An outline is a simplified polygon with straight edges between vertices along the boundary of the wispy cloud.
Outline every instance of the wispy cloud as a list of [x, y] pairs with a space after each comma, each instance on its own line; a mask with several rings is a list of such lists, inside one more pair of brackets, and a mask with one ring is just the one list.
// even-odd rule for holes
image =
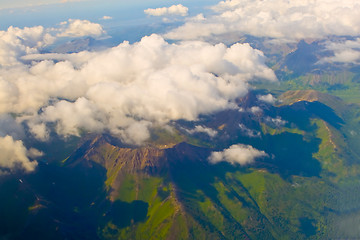
[[104, 17], [100, 18], [100, 20], [110, 20], [114, 18], [110, 16], [102, 16]]

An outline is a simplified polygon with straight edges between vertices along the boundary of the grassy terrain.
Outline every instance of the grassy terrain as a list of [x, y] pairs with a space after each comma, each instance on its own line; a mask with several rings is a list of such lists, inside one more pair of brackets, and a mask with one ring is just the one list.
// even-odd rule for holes
[[331, 95], [339, 97], [347, 103], [353, 103], [360, 104], [360, 82], [356, 74], [352, 72], [348, 71], [341, 71], [328, 74], [323, 74], [319, 75], [315, 74], [308, 74], [297, 77], [291, 78], [284, 80], [280, 80], [280, 84], [262, 83], [256, 83], [255, 87], [259, 89], [266, 89], [275, 94], [278, 95], [287, 91], [294, 90], [315, 90], [323, 93], [327, 93]]
[[[173, 234], [177, 234], [178, 239], [186, 239], [188, 234], [187, 223], [185, 217], [182, 213], [179, 206], [174, 197], [173, 185], [164, 183], [163, 178], [143, 175], [129, 175], [124, 176], [121, 186], [118, 190], [118, 194], [114, 202], [115, 203], [118, 201], [124, 202], [131, 204], [138, 201], [147, 205], [141, 221], [137, 221], [133, 219], [126, 225], [116, 224], [116, 220], [110, 219], [105, 225], [101, 231], [101, 235], [105, 239], [167, 239]], [[122, 212], [119, 212], [119, 218], [125, 218], [128, 216], [121, 216]]]
[[[266, 91], [282, 97], [283, 102], [275, 106], [264, 107], [264, 111], [256, 116], [247, 112], [229, 111], [205, 118], [200, 124], [219, 131], [214, 139], [208, 136], [185, 133], [180, 123], [172, 130], [156, 129], [151, 132], [151, 140], [142, 147], [121, 147], [100, 137], [89, 141], [64, 160], [61, 164], [41, 165], [38, 172], [23, 180], [27, 185], [22, 185], [17, 178], [4, 181], [0, 188], [0, 210], [9, 217], [1, 221], [0, 233], [7, 238], [13, 231], [59, 239], [64, 236], [70, 239], [98, 237], [102, 239], [312, 239], [357, 238], [360, 234], [357, 226], [360, 221], [360, 147], [360, 107], [359, 82], [355, 81], [352, 73], [346, 72], [318, 77], [313, 75], [302, 76], [284, 81], [278, 86], [258, 84], [258, 88], [267, 87]], [[238, 143], [251, 145], [267, 153], [269, 157], [259, 158], [251, 165], [241, 166], [227, 163], [209, 164], [207, 159], [212, 151], [218, 151]], [[267, 110], [271, 118], [280, 117], [285, 123], [277, 125], [266, 120]], [[240, 122], [259, 135], [249, 136], [239, 126]], [[47, 232], [40, 235], [35, 226], [45, 226], [48, 222], [50, 227]], [[285, 91], [311, 89], [339, 96], [341, 99], [311, 91]], [[186, 123], [183, 127], [190, 129], [198, 123]], [[71, 142], [65, 148], [67, 152], [75, 144]], [[6, 197], [9, 193], [13, 201]]]

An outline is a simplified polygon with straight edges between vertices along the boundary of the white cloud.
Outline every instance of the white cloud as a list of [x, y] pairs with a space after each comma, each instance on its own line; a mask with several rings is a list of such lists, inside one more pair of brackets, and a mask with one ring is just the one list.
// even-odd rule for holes
[[219, 162], [228, 162], [232, 164], [236, 164], [245, 165], [250, 164], [254, 162], [256, 158], [269, 156], [263, 151], [260, 151], [256, 149], [249, 145], [236, 144], [238, 145], [233, 145], [226, 149], [220, 152], [212, 152], [212, 153], [209, 158], [209, 162], [215, 164]]
[[188, 15], [188, 8], [182, 5], [183, 4], [179, 4], [177, 5], [173, 5], [169, 7], [165, 7], [152, 9], [150, 8], [143, 11], [148, 15], [155, 16], [176, 15], [184, 16]]
[[204, 133], [210, 136], [210, 137], [214, 137], [216, 136], [218, 132], [215, 130], [211, 128], [208, 128], [200, 125], [196, 125], [198, 126], [195, 126], [195, 128], [190, 130], [186, 130], [187, 132], [191, 134], [198, 133]]
[[39, 150], [34, 148], [30, 148], [27, 152], [27, 156], [31, 158], [38, 158], [44, 156], [44, 153], [40, 151]]
[[[54, 43], [57, 37], [78, 37], [87, 36], [100, 37], [105, 35], [106, 33], [103, 29], [100, 24], [90, 22], [86, 20], [71, 19], [62, 23], [61, 23], [59, 28], [45, 28], [42, 26], [30, 27], [26, 27], [22, 29], [10, 26], [6, 31], [0, 31], [0, 67], [8, 67], [16, 65], [23, 67], [21, 63], [22, 60], [36, 60], [35, 57], [41, 58], [40, 50]], [[35, 59], [27, 58], [30, 54]], [[52, 59], [49, 55], [48, 59]], [[0, 82], [2, 76], [0, 74]]]
[[262, 109], [261, 108], [257, 106], [254, 106], [250, 108], [249, 111], [250, 112], [254, 114], [261, 113], [262, 111]]
[[268, 95], [260, 95], [256, 97], [261, 101], [271, 104], [274, 104], [276, 102], [276, 98], [271, 94], [266, 94]]
[[[273, 74], [262, 62], [263, 55], [252, 49], [249, 45], [228, 47], [222, 44], [214, 46], [203, 42], [187, 42], [176, 45], [166, 43], [160, 36], [153, 35], [143, 38], [141, 42], [131, 45], [126, 42], [112, 49], [99, 53], [84, 64], [80, 71], [74, 73], [85, 82], [84, 97], [80, 101], [86, 103], [83, 107], [75, 107], [79, 103], [79, 99], [74, 102], [63, 101], [43, 109], [40, 121], [57, 123], [57, 131], [63, 135], [78, 134], [78, 129], [88, 129], [92, 131], [100, 131], [106, 129], [118, 134], [129, 141], [138, 143], [150, 135], [146, 131], [142, 131], [144, 137], [129, 138], [133, 135], [128, 134], [134, 124], [138, 124], [137, 119], [153, 122], [163, 123], [179, 119], [195, 120], [199, 114], [204, 114], [235, 106], [231, 103], [236, 97], [243, 96], [247, 91], [246, 82], [257, 76], [271, 80], [275, 79]], [[146, 123], [144, 128], [151, 125]], [[247, 59], [249, 54], [252, 59]], [[68, 119], [69, 114], [72, 118]]]
[[57, 30], [60, 32], [56, 35], [59, 37], [76, 37], [89, 36], [98, 37], [102, 36], [106, 33], [105, 32], [100, 24], [96, 23], [93, 23], [87, 20], [73, 19], [68, 19], [70, 20], [61, 23], [61, 28]]
[[57, 132], [63, 135], [74, 135], [79, 136], [79, 129], [90, 129], [94, 132], [101, 132], [104, 128], [104, 124], [105, 120], [98, 110], [95, 105], [85, 98], [81, 97], [74, 102], [65, 101], [61, 101], [57, 102], [54, 106], [49, 106], [45, 108], [41, 116], [41, 120], [44, 120], [48, 122], [57, 122]]
[[226, 0], [219, 3], [213, 7], [214, 14], [208, 17], [204, 20], [191, 19], [184, 25], [166, 34], [166, 38], [175, 39], [195, 39], [212, 37], [215, 35], [223, 35], [228, 36], [229, 34], [242, 35], [247, 34], [260, 37], [266, 37], [296, 40], [306, 38], [321, 38], [325, 36], [339, 35], [337, 36], [347, 35], [356, 36], [360, 34], [360, 5], [358, 1], [350, 0], [339, 1], [337, 0], [321, 0], [317, 1], [311, 0]]
[[319, 61], [320, 65], [322, 63], [328, 62], [333, 63], [350, 63], [359, 64], [360, 62], [360, 38], [356, 38], [355, 40], [339, 40], [335, 42], [333, 41], [327, 41], [325, 44], [325, 49], [333, 52], [335, 54], [332, 56], [323, 58]]
[[28, 28], [21, 29], [16, 27], [10, 27], [5, 31], [0, 31], [0, 67], [3, 66], [4, 67], [13, 65], [18, 63], [18, 58], [23, 55], [30, 54], [38, 53], [38, 50], [54, 42], [55, 38], [48, 33], [45, 28], [41, 26], [36, 27]]
[[[214, 45], [199, 41], [180, 42], [176, 44], [170, 44], [158, 35], [147, 36], [137, 43], [131, 44], [125, 42], [115, 47], [99, 52], [83, 52], [71, 54], [42, 54], [40, 49], [47, 44], [45, 35], [49, 31], [42, 28], [29, 30], [40, 32], [28, 41], [13, 42], [15, 48], [24, 48], [24, 51], [8, 50], [16, 53], [13, 62], [4, 67], [0, 67], [0, 113], [6, 114], [13, 113], [14, 121], [27, 124], [31, 133], [38, 139], [47, 140], [52, 130], [62, 135], [78, 135], [82, 132], [91, 131], [99, 132], [109, 131], [130, 143], [139, 144], [149, 136], [148, 128], [155, 124], [165, 124], [170, 121], [179, 119], [196, 120], [199, 114], [206, 114], [236, 106], [234, 100], [247, 94], [248, 84], [254, 79], [263, 79], [269, 81], [277, 81], [274, 72], [266, 66], [263, 53], [254, 49], [248, 44], [235, 44], [229, 47], [223, 44]], [[1, 41], [11, 44], [7, 37], [15, 35], [3, 31]], [[63, 22], [64, 29], [68, 29], [69, 22]], [[21, 28], [16, 36], [21, 34]], [[142, 129], [140, 134], [136, 129]], [[32, 47], [31, 51], [25, 50]], [[5, 45], [4, 49], [10, 49]]]
[[110, 16], [102, 16], [104, 17], [100, 18], [100, 20], [110, 20], [114, 18]]
[[276, 127], [283, 127], [287, 122], [287, 121], [282, 119], [280, 118], [282, 117], [278, 116], [275, 118], [267, 117], [266, 116], [265, 121], [275, 126]]
[[24, 145], [22, 141], [18, 140], [16, 141], [10, 136], [6, 136], [4, 137], [0, 137], [0, 153], [1, 151], [0, 158], [0, 173], [11, 171], [15, 169], [21, 169], [27, 172], [33, 171], [37, 165], [37, 161], [30, 161], [27, 156], [28, 152]]
[[49, 139], [50, 134], [48, 129], [47, 128], [45, 123], [42, 123], [38, 121], [32, 122], [34, 121], [30, 121], [29, 123], [28, 121], [29, 130], [32, 135], [37, 139], [42, 140], [40, 141], [45, 141]]
[[249, 128], [244, 125], [245, 124], [240, 123], [239, 126], [239, 127], [243, 133], [247, 136], [252, 137], [260, 137], [261, 135], [262, 134], [258, 131], [249, 129]]
[[149, 127], [151, 127], [152, 123], [148, 121], [135, 121], [128, 126], [123, 130], [120, 130], [119, 133], [121, 138], [126, 140], [127, 142], [131, 144], [140, 145], [150, 137]]

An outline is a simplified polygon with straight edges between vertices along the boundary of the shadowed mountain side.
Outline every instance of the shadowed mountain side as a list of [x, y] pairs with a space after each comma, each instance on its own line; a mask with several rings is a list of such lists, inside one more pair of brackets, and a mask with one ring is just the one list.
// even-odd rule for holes
[[31, 238], [32, 239], [98, 239], [96, 232], [96, 226], [98, 225], [104, 210], [110, 203], [106, 198], [106, 191], [104, 183], [106, 177], [104, 168], [97, 163], [86, 164], [84, 162], [77, 165], [61, 167], [54, 164], [48, 164], [40, 163], [36, 173], [23, 177], [23, 184], [28, 186], [35, 198], [35, 200], [28, 209], [29, 216], [19, 239]]
[[148, 212], [148, 203], [142, 201], [136, 200], [130, 203], [124, 202], [118, 200], [113, 203], [111, 208], [109, 212], [108, 220], [112, 221], [117, 227], [122, 228], [127, 227], [133, 224], [146, 220], [146, 219]]
[[279, 115], [289, 122], [294, 123], [300, 128], [306, 130], [311, 130], [310, 122], [311, 118], [318, 118], [322, 119], [338, 129], [344, 124], [344, 121], [335, 113], [333, 109], [329, 107], [322, 103], [316, 101], [312, 102], [300, 101], [288, 106], [284, 106], [279, 108]]
[[[125, 230], [130, 226], [142, 221], [154, 221], [155, 216], [159, 215], [163, 210], [154, 211], [154, 205], [158, 201], [162, 201], [161, 205], [171, 207], [168, 211], [172, 212], [172, 208], [178, 209], [162, 221], [168, 221], [173, 218], [169, 223], [170, 231], [168, 237], [179, 231], [173, 224], [182, 219], [187, 219], [181, 231], [190, 231], [186, 238], [203, 234], [208, 239], [230, 239], [230, 235], [243, 239], [248, 239], [246, 232], [240, 224], [232, 219], [231, 214], [225, 209], [221, 207], [221, 203], [216, 199], [217, 191], [212, 185], [218, 177], [225, 178], [226, 172], [234, 171], [234, 167], [228, 166], [219, 168], [208, 163], [207, 157], [212, 153], [210, 149], [198, 147], [185, 143], [181, 143], [169, 149], [159, 149], [152, 147], [132, 148], [123, 148], [112, 145], [102, 136], [98, 136], [92, 142], [87, 142], [67, 160], [66, 165], [71, 166], [82, 166], [86, 169], [95, 164], [101, 164], [107, 168], [107, 176], [106, 184], [111, 187], [111, 195], [114, 202], [112, 207], [106, 215], [105, 220], [116, 225], [120, 230], [115, 229], [106, 223], [103, 227], [103, 233], [107, 236], [114, 236]], [[202, 217], [201, 213], [197, 213], [190, 203], [183, 201], [188, 194], [197, 194], [198, 189], [203, 191], [205, 195], [212, 199], [226, 216], [226, 229], [221, 230], [208, 219]], [[145, 204], [149, 206], [149, 212], [144, 211], [136, 212], [135, 205], [139, 203], [146, 210]], [[154, 191], [157, 195], [146, 195], [148, 194]], [[115, 212], [130, 213], [119, 215]], [[189, 223], [197, 225], [197, 230]], [[160, 185], [151, 185], [155, 181]], [[82, 152], [83, 158], [78, 154]], [[163, 190], [164, 186], [168, 190]], [[233, 232], [234, 227], [237, 231]], [[124, 199], [125, 201], [116, 199]]]
[[315, 42], [310, 44], [306, 43], [303, 39], [298, 43], [296, 51], [293, 52], [287, 55], [285, 59], [285, 65], [297, 75], [302, 74], [311, 71], [314, 67], [314, 65], [318, 60], [317, 54], [322, 50], [319, 46], [317, 42]]
[[274, 135], [265, 135], [260, 144], [261, 149], [262, 149], [269, 154], [268, 158], [261, 159], [255, 162], [255, 166], [259, 168], [264, 168], [271, 172], [276, 173], [285, 178], [287, 178], [293, 175], [304, 176], [308, 177], [315, 176], [319, 176], [321, 172], [321, 166], [319, 161], [312, 156], [319, 150], [320, 139], [313, 139], [310, 141], [305, 141], [302, 135], [289, 133], [285, 132], [285, 133]]
[[2, 176], [0, 180], [0, 211], [1, 215], [0, 220], [0, 239], [10, 239], [18, 237], [16, 233], [22, 230], [22, 228], [26, 223], [26, 221], [29, 216], [27, 209], [35, 202], [36, 198], [33, 193], [31, 189], [27, 186], [21, 183], [18, 178], [15, 178], [7, 176]]

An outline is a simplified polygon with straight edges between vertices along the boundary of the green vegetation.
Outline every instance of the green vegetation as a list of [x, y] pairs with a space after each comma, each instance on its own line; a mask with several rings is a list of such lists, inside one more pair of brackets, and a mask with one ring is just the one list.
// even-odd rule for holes
[[[356, 238], [360, 234], [356, 224], [360, 222], [360, 179], [360, 131], [360, 96], [356, 94], [360, 88], [360, 84], [352, 72], [339, 72], [319, 76], [311, 73], [281, 82], [280, 86], [258, 84], [257, 88], [264, 87], [282, 101], [274, 106], [264, 106], [264, 111], [255, 116], [247, 112], [236, 111], [204, 117], [199, 124], [219, 131], [214, 139], [206, 135], [187, 133], [181, 123], [175, 123], [172, 131], [157, 128], [151, 131], [151, 140], [141, 147], [118, 145], [104, 136], [89, 136], [79, 148], [53, 164], [40, 166], [39, 172], [19, 181], [20, 177], [4, 181], [0, 188], [1, 210], [11, 217], [1, 223], [0, 233], [12, 237], [11, 232], [16, 232], [56, 239], [60, 232], [71, 232], [69, 226], [82, 234], [68, 236], [75, 239], [85, 239], [96, 235], [101, 239], [311, 239]], [[211, 164], [207, 160], [212, 151], [219, 151], [233, 144], [245, 144], [266, 152], [268, 157], [256, 159], [253, 164], [242, 166], [225, 163]], [[39, 235], [34, 225], [43, 226], [49, 224], [49, 230]], [[75, 140], [69, 144], [61, 143], [67, 151], [75, 146]], [[256, 134], [252, 135], [239, 126], [240, 122]], [[277, 118], [285, 121], [276, 124], [268, 120]], [[10, 194], [14, 201], [5, 198], [5, 194]], [[253, 106], [245, 101], [244, 106]]]
[[[117, 196], [114, 201], [123, 201], [128, 203], [132, 203], [136, 201], [140, 201], [146, 203], [148, 207], [146, 210], [146, 216], [142, 221], [137, 223], [132, 220], [129, 226], [118, 226], [111, 221], [108, 221], [103, 229], [102, 228], [101, 235], [106, 239], [110, 238], [113, 239], [167, 239], [175, 231], [182, 234], [186, 234], [187, 230], [186, 221], [180, 210], [180, 206], [176, 202], [174, 196], [173, 188], [171, 184], [166, 184], [163, 178], [144, 175], [136, 175], [128, 174], [121, 180], [121, 185], [117, 191]], [[182, 239], [186, 239], [185, 235]]]

